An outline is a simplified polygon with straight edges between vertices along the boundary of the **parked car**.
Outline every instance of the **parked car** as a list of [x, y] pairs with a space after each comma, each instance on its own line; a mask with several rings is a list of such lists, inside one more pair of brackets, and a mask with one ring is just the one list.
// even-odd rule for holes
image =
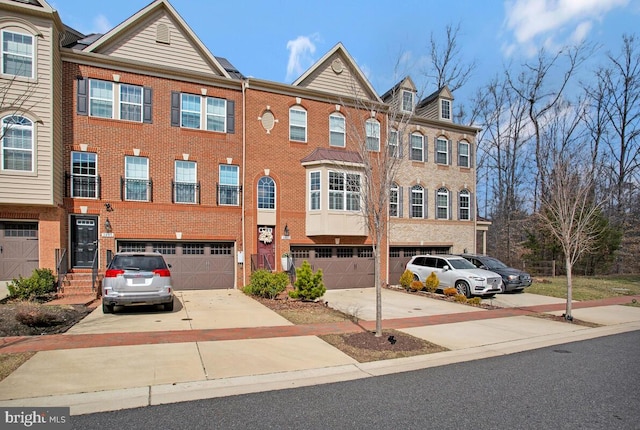
[[440, 282], [438, 287], [442, 289], [450, 287], [454, 287], [459, 293], [469, 297], [473, 295], [484, 296], [490, 296], [494, 295], [500, 291], [502, 280], [500, 275], [490, 271], [477, 268], [467, 260], [459, 256], [447, 255], [416, 255], [407, 263], [406, 268], [414, 274], [414, 279], [424, 282], [427, 277], [434, 271]]
[[103, 313], [112, 313], [115, 306], [152, 305], [163, 305], [166, 311], [172, 311], [174, 300], [170, 270], [170, 266], [165, 261], [162, 255], [158, 253], [144, 253], [125, 252], [115, 254], [108, 266], [102, 281], [102, 303]]
[[502, 292], [511, 292], [509, 291], [521, 292], [532, 284], [532, 279], [530, 274], [509, 266], [497, 259], [489, 256], [469, 254], [462, 254], [462, 256], [471, 262], [476, 267], [498, 273], [502, 278]]

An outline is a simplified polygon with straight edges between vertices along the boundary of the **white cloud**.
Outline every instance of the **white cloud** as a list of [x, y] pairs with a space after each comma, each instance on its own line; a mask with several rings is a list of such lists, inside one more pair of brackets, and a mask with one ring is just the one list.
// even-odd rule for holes
[[287, 49], [289, 52], [289, 57], [287, 67], [286, 81], [291, 81], [301, 75], [306, 69], [314, 63], [313, 55], [317, 49], [313, 41], [318, 39], [316, 34], [311, 36], [299, 36], [294, 40], [287, 41]]
[[[593, 26], [594, 21], [602, 19], [603, 16], [614, 8], [626, 6], [630, 0], [514, 0], [505, 2], [505, 28], [512, 33], [515, 39], [514, 43], [520, 46], [525, 52], [536, 51], [535, 46], [542, 43], [546, 46], [559, 46], [566, 43], [574, 43], [584, 40]], [[512, 50], [511, 44], [507, 44]]]

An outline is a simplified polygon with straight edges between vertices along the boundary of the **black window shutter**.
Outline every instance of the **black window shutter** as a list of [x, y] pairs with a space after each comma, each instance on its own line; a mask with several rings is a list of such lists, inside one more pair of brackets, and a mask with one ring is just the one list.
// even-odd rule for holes
[[452, 148], [452, 141], [450, 140], [448, 140], [448, 160], [447, 160], [449, 165], [452, 165], [452, 155], [453, 157]]
[[82, 78], [77, 80], [77, 115], [88, 115], [88, 92], [87, 94], [88, 86], [88, 79]]
[[235, 101], [231, 100], [227, 100], [227, 133], [235, 133]]
[[152, 92], [153, 94], [152, 88], [148, 87], [143, 87], [143, 123], [152, 123]]
[[398, 217], [401, 218], [403, 217], [403, 187], [398, 187]]
[[449, 205], [448, 216], [449, 220], [453, 219], [452, 214], [452, 195], [451, 191], [448, 191], [448, 207]]
[[459, 140], [457, 143], [457, 165], [460, 166], [461, 166], [461, 148], [462, 144]]
[[474, 144], [470, 143], [469, 144], [469, 167], [472, 168], [474, 167], [474, 159], [475, 161], [474, 154]]
[[181, 92], [171, 92], [171, 126], [178, 127], [180, 126], [180, 106]]
[[428, 218], [428, 192], [426, 188], [423, 191], [424, 201], [423, 218]]
[[458, 211], [458, 220], [461, 220], [462, 218], [462, 214], [461, 197], [461, 193], [459, 192], [457, 193]]
[[469, 193], [469, 208], [470, 220], [474, 220], [475, 218], [475, 211], [476, 205], [474, 197], [474, 193]]

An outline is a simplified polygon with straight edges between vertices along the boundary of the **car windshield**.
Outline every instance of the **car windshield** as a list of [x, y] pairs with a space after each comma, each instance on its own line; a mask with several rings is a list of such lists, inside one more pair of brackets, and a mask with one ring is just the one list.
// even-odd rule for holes
[[448, 261], [451, 266], [456, 269], [476, 269], [476, 268], [472, 263], [465, 259], [461, 258], [457, 259], [449, 259]]
[[116, 255], [113, 260], [110, 266], [111, 269], [129, 270], [150, 271], [158, 269], [166, 269], [167, 267], [162, 256], [144, 255]]
[[509, 267], [505, 265], [505, 264], [498, 260], [493, 258], [487, 258], [482, 260], [482, 263], [489, 269], [501, 269]]

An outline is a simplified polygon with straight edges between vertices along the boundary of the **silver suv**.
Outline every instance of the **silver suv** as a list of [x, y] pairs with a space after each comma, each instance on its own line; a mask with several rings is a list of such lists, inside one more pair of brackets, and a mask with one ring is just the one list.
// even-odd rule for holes
[[493, 272], [477, 268], [467, 260], [459, 256], [443, 255], [416, 255], [407, 263], [406, 268], [414, 274], [414, 279], [424, 282], [429, 275], [434, 271], [440, 282], [439, 288], [455, 287], [458, 292], [469, 298], [473, 295], [488, 296], [492, 296], [501, 291], [502, 280], [501, 276]]
[[170, 267], [165, 261], [162, 255], [158, 253], [145, 253], [123, 252], [115, 255], [108, 266], [102, 281], [102, 303], [103, 313], [112, 313], [116, 305], [124, 306], [139, 305], [163, 305], [166, 311], [173, 311], [173, 297]]

